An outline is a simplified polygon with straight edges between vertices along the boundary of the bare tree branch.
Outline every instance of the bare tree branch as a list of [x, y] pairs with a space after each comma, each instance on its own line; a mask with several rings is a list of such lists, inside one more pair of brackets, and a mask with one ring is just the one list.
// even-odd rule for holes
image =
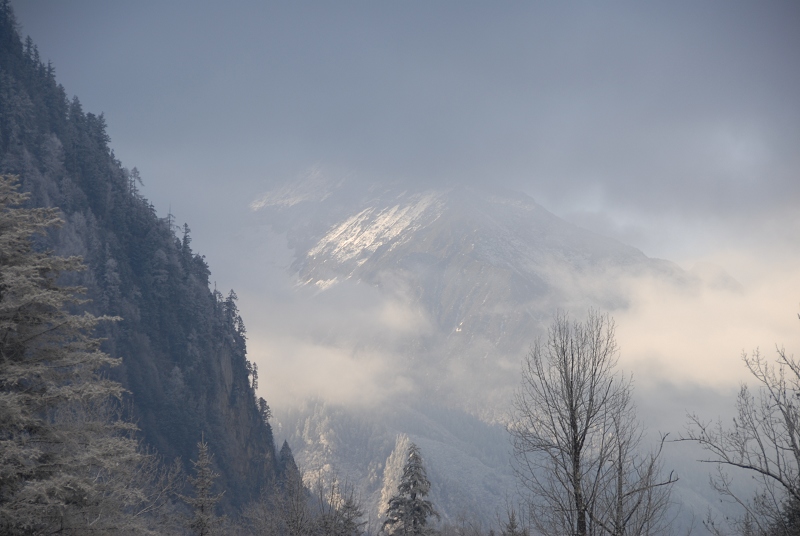
[[[742, 360], [758, 385], [753, 392], [745, 383], [741, 387], [736, 402], [737, 416], [730, 427], [724, 426], [721, 421], [707, 422], [692, 414], [688, 415], [689, 421], [685, 435], [679, 440], [697, 442], [709, 455], [700, 462], [718, 464], [718, 472], [712, 479], [712, 485], [717, 492], [741, 507], [745, 514], [733, 523], [743, 534], [746, 530], [772, 534], [794, 534], [799, 529], [800, 501], [800, 363], [778, 346], [776, 361], [770, 362], [757, 350], [742, 354]], [[725, 471], [725, 467], [743, 470], [757, 478], [762, 490], [753, 498], [745, 498], [734, 488], [731, 476]], [[707, 520], [706, 526], [716, 526], [713, 520]]]
[[660, 456], [666, 436], [662, 436], [658, 450], [644, 455], [638, 451], [644, 433], [636, 418], [631, 396], [631, 380], [615, 372], [618, 350], [614, 334], [614, 323], [610, 317], [590, 311], [586, 323], [570, 322], [565, 315], [557, 314], [549, 330], [546, 341], [536, 340], [523, 365], [521, 386], [515, 397], [513, 422], [509, 427], [515, 451], [517, 474], [521, 482], [531, 493], [534, 524], [543, 534], [576, 535], [606, 533], [611, 535], [636, 534], [655, 534], [665, 528], [664, 516], [668, 507], [671, 485], [677, 480], [672, 473], [665, 479], [661, 478]]

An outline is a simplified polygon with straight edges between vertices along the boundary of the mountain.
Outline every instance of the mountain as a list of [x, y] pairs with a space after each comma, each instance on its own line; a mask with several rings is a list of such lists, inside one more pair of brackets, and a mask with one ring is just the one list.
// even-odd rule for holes
[[[492, 522], [518, 495], [504, 426], [510, 412], [513, 392], [518, 384], [521, 359], [536, 336], [543, 334], [557, 308], [581, 317], [589, 306], [606, 311], [622, 310], [630, 303], [633, 281], [648, 277], [680, 286], [698, 283], [672, 262], [649, 258], [639, 250], [564, 221], [521, 192], [463, 186], [433, 187], [329, 179], [318, 171], [301, 180], [284, 183], [251, 203], [258, 224], [285, 234], [294, 256], [290, 271], [297, 282], [297, 293], [309, 300], [309, 306], [332, 307], [346, 319], [361, 286], [370, 289], [389, 305], [400, 302], [403, 313], [414, 320], [384, 323], [377, 329], [355, 314], [350, 347], [340, 349], [366, 365], [378, 360], [389, 369], [400, 389], [379, 376], [381, 395], [363, 406], [315, 400], [277, 414], [277, 433], [291, 439], [299, 463], [310, 476], [338, 471], [359, 485], [374, 517], [378, 517], [397, 478], [397, 460], [408, 440], [419, 444], [429, 463], [433, 499], [449, 522], [466, 515]], [[303, 337], [326, 343], [344, 344], [324, 326], [308, 328]]]
[[293, 269], [301, 286], [330, 294], [340, 285], [365, 284], [387, 296], [400, 295], [427, 320], [426, 328], [397, 340], [392, 352], [415, 364], [407, 370], [428, 395], [438, 391], [451, 405], [464, 384], [449, 385], [448, 374], [470, 369], [469, 375], [480, 377], [483, 393], [472, 392], [462, 406], [513, 384], [520, 358], [557, 308], [582, 314], [588, 306], [612, 311], [626, 307], [630, 298], [627, 284], [632, 278], [651, 277], [686, 283], [692, 278], [671, 262], [646, 257], [640, 250], [565, 222], [522, 193], [464, 187], [407, 189], [398, 186], [342, 181], [327, 181], [318, 174], [267, 193], [252, 204], [262, 224], [287, 233], [288, 244], [294, 249]]
[[64, 88], [56, 82], [54, 66], [44, 64], [30, 38], [22, 45], [9, 2], [0, 2], [0, 173], [17, 175], [32, 206], [59, 207], [64, 224], [39, 244], [61, 255], [81, 255], [89, 267], [85, 272], [69, 275], [64, 282], [86, 287], [91, 312], [119, 316], [123, 320], [105, 327], [106, 350], [115, 357], [122, 357], [124, 365], [108, 372], [129, 389], [132, 418], [138, 423], [143, 439], [168, 461], [180, 456], [186, 468], [197, 455], [196, 445], [203, 434], [214, 454], [228, 510], [258, 497], [264, 485], [276, 476], [275, 448], [270, 426], [263, 418], [254, 395], [253, 369], [246, 357], [245, 330], [232, 292], [226, 297], [208, 288], [210, 271], [202, 256], [192, 252], [188, 226], [178, 233], [171, 216], [159, 219], [152, 205], [139, 193], [140, 178], [137, 171], [124, 168], [111, 151], [104, 116], [83, 111], [79, 98], [68, 99]]

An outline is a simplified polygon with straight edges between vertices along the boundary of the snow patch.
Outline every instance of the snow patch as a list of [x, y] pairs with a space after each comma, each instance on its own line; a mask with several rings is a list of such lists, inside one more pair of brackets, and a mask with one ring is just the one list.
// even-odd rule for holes
[[338, 277], [333, 277], [335, 278], [324, 280], [319, 280], [315, 282], [315, 284], [321, 292], [331, 287], [338, 282]]
[[[323, 237], [307, 254], [310, 259], [324, 254], [341, 263], [355, 259], [358, 265], [363, 264], [379, 247], [389, 244], [390, 251], [410, 238], [408, 231], [420, 228], [422, 216], [436, 205], [438, 194], [430, 193], [405, 206], [397, 205], [381, 210], [372, 207], [365, 209], [336, 226]], [[438, 214], [431, 219], [437, 219]]]

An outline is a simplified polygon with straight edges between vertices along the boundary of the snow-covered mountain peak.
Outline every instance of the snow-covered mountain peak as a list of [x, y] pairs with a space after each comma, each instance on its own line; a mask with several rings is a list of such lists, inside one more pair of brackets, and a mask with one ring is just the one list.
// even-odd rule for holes
[[437, 192], [430, 192], [425, 194], [412, 196], [407, 201], [383, 208], [379, 206], [366, 208], [335, 226], [310, 249], [306, 255], [310, 262], [323, 255], [338, 263], [343, 264], [354, 261], [357, 266], [364, 264], [377, 249], [385, 246], [391, 250], [410, 239], [416, 229], [435, 220], [441, 214], [441, 206]]

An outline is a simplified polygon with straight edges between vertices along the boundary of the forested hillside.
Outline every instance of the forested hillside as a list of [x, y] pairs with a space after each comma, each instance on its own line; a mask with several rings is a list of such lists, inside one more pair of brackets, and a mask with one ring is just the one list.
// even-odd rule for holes
[[245, 328], [237, 310], [235, 293], [225, 295], [209, 288], [210, 269], [201, 255], [192, 252], [189, 226], [177, 227], [171, 216], [161, 218], [139, 191], [141, 181], [136, 169], [126, 170], [110, 148], [104, 116], [84, 111], [77, 97], [69, 99], [64, 88], [57, 83], [54, 66], [43, 62], [29, 37], [23, 44], [9, 4], [3, 1], [0, 5], [0, 173], [17, 175], [31, 206], [59, 208], [64, 225], [49, 234], [43, 248], [50, 248], [60, 255], [81, 255], [90, 268], [83, 273], [70, 274], [67, 283], [87, 286], [90, 301], [86, 306], [92, 313], [119, 316], [122, 321], [103, 327], [107, 352], [122, 359], [122, 366], [108, 372], [130, 390], [131, 411], [144, 439], [167, 461], [179, 456], [185, 465], [197, 456], [197, 445], [203, 433], [221, 476], [219, 484], [226, 492], [223, 499], [229, 506], [239, 506], [257, 497], [265, 483], [276, 475], [276, 456], [266, 403], [255, 400], [256, 369], [246, 360]]

